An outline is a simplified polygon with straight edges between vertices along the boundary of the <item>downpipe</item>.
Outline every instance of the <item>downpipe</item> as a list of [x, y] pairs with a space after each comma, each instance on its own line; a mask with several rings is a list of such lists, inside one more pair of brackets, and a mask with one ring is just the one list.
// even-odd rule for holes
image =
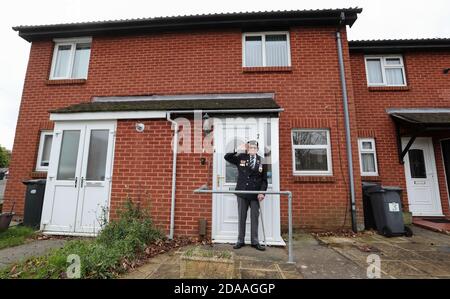
[[351, 215], [352, 228], [353, 232], [357, 232], [356, 204], [355, 187], [354, 183], [353, 162], [351, 140], [350, 125], [350, 121], [348, 103], [347, 85], [346, 83], [344, 63], [342, 45], [342, 41], [341, 36], [340, 29], [345, 19], [345, 13], [341, 11], [341, 26], [337, 28], [336, 34], [339, 68], [343, 102], [344, 118], [345, 127], [346, 145], [347, 158], [348, 162], [349, 176], [350, 193]]
[[173, 124], [174, 126], [173, 149], [172, 172], [172, 179], [171, 198], [170, 221], [170, 229], [168, 238], [173, 240], [174, 236], [174, 227], [175, 205], [176, 184], [177, 166], [178, 139], [178, 135], [179, 129], [178, 123], [175, 120], [171, 119], [171, 114], [169, 111], [166, 115], [167, 120]]

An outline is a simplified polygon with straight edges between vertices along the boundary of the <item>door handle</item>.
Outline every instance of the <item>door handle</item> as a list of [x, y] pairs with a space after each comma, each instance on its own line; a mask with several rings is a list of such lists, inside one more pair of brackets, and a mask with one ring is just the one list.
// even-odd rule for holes
[[84, 178], [82, 176], [81, 181], [81, 188], [83, 188], [83, 186]]
[[217, 178], [217, 187], [220, 187], [220, 179], [222, 179], [226, 177], [224, 176], [220, 176], [218, 173]]
[[75, 188], [77, 188], [77, 179], [79, 178], [75, 177]]

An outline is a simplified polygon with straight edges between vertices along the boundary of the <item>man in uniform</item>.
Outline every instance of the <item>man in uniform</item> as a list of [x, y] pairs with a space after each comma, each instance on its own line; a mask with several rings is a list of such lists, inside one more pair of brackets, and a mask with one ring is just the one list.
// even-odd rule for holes
[[[262, 156], [257, 155], [258, 149], [258, 145], [257, 141], [252, 140], [240, 146], [239, 152], [235, 149], [233, 153], [227, 153], [224, 158], [227, 161], [237, 166], [238, 172], [237, 184], [235, 190], [263, 191], [267, 191], [267, 165], [263, 164]], [[232, 247], [238, 249], [244, 246], [247, 212], [250, 205], [251, 210], [251, 246], [264, 252], [265, 248], [259, 244], [258, 231], [259, 207], [260, 202], [265, 198], [264, 194], [236, 194], [238, 206], [238, 238], [237, 243]]]

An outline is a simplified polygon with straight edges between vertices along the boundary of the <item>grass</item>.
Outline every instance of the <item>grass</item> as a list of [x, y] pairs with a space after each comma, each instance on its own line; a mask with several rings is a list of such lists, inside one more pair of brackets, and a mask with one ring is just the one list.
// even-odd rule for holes
[[0, 249], [20, 245], [25, 243], [25, 241], [33, 235], [35, 231], [31, 228], [23, 226], [14, 226], [5, 231], [0, 233]]
[[119, 220], [113, 220], [104, 226], [98, 237], [94, 239], [75, 240], [69, 241], [65, 244], [63, 248], [53, 250], [46, 256], [35, 257], [11, 266], [1, 271], [0, 272], [0, 278], [40, 278], [38, 279], [66, 278], [68, 269], [74, 269], [74, 265], [69, 257], [74, 254], [79, 257], [79, 268], [80, 278], [115, 278], [128, 269], [128, 265], [139, 258], [147, 246], [149, 244], [163, 238], [163, 234], [154, 226], [150, 217], [147, 212], [141, 209], [128, 200], [125, 210], [119, 216]]
[[189, 248], [185, 253], [185, 256], [190, 257], [200, 257], [211, 258], [226, 259], [230, 259], [232, 258], [232, 254], [228, 251], [209, 250], [200, 248], [201, 247], [191, 247], [193, 248]]

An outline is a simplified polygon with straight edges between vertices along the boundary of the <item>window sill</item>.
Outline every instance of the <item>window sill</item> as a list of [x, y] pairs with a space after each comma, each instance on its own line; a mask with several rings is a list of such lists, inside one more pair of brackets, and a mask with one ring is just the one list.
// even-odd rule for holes
[[368, 90], [371, 91], [375, 92], [379, 91], [383, 92], [384, 91], [390, 92], [388, 91], [408, 91], [410, 90], [409, 86], [368, 86]]
[[87, 80], [88, 79], [49, 79], [51, 80], [47, 80], [46, 83], [48, 85], [63, 85], [80, 84], [85, 84]]
[[35, 171], [31, 172], [31, 178], [35, 179], [39, 179], [46, 178], [47, 176], [47, 171]]
[[381, 182], [381, 178], [378, 176], [372, 176], [362, 175], [361, 178], [362, 181], [373, 182]]
[[243, 73], [247, 73], [264, 72], [292, 72], [292, 66], [285, 66], [281, 67], [242, 67], [242, 69]]
[[325, 176], [327, 175], [319, 176], [307, 176], [309, 175], [302, 176], [298, 175], [294, 175], [293, 177], [293, 181], [295, 182], [308, 183], [334, 183], [335, 181], [335, 177], [333, 176]]

